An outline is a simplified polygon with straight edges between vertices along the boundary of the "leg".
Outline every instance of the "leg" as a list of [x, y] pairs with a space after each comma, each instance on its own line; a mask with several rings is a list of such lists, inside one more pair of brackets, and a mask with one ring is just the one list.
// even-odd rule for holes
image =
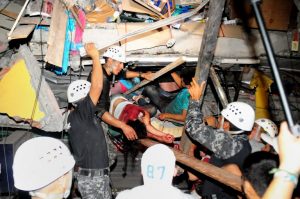
[[111, 193], [109, 176], [106, 175], [102, 176], [95, 176], [93, 177], [78, 175], [77, 179], [78, 181], [78, 185], [79, 191], [82, 197], [82, 199], [111, 199], [112, 197]]
[[150, 99], [153, 104], [158, 107], [158, 108], [162, 113], [168, 102], [167, 100], [162, 97], [158, 89], [159, 88], [154, 85], [150, 85], [145, 87], [143, 92], [142, 94]]

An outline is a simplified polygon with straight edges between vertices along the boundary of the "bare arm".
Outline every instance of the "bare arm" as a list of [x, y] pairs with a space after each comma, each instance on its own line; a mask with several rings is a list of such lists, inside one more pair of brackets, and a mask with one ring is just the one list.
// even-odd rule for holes
[[119, 120], [112, 116], [109, 112], [105, 112], [102, 116], [102, 118], [101, 119], [106, 123], [110, 125], [121, 129], [128, 140], [134, 140], [138, 138], [136, 133], [133, 128], [128, 125], [125, 123]]
[[183, 87], [182, 83], [181, 78], [176, 72], [172, 72], [171, 75], [173, 79], [176, 83], [178, 86], [178, 87], [182, 88]]
[[162, 120], [172, 119], [173, 120], [180, 121], [184, 122], [186, 118], [187, 114], [187, 110], [183, 110], [182, 113], [183, 114], [175, 114], [167, 113], [163, 113], [158, 116], [159, 119]]
[[[300, 172], [300, 157], [296, 155], [299, 150], [300, 152], [300, 137], [293, 136], [289, 130], [286, 122], [282, 122], [278, 139], [279, 141], [279, 156], [280, 162], [279, 169], [286, 171], [293, 174], [298, 177]], [[262, 198], [262, 199], [285, 198], [291, 198], [293, 192], [296, 185], [292, 181], [283, 179], [282, 177], [274, 177], [272, 181]]]
[[150, 80], [153, 78], [154, 74], [155, 73], [149, 72], [144, 73], [132, 71], [127, 70], [126, 73], [126, 78], [130, 78], [129, 79], [136, 77], [140, 77], [145, 79]]
[[142, 118], [142, 121], [145, 125], [147, 132], [160, 136], [162, 136], [167, 135], [164, 132], [160, 131], [151, 125], [150, 118], [150, 114], [146, 111], [145, 110], [144, 115]]
[[94, 44], [92, 43], [88, 43], [90, 44], [86, 44], [85, 47], [88, 56], [89, 55], [92, 59], [93, 64], [92, 71], [91, 82], [91, 86], [89, 94], [92, 101], [94, 105], [96, 105], [101, 94], [103, 86], [103, 78], [102, 67], [100, 63], [99, 54], [99, 53]]

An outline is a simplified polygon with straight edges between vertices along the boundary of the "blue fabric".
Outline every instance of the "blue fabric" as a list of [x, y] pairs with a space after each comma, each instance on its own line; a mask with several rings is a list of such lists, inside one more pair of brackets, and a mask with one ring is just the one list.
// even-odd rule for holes
[[129, 80], [122, 79], [118, 81], [120, 82], [120, 83], [124, 85], [127, 89], [131, 89], [133, 86], [132, 82]]
[[66, 30], [66, 34], [64, 48], [62, 64], [61, 68], [56, 68], [56, 70], [54, 72], [59, 75], [65, 74], [67, 72], [69, 64], [69, 54], [71, 47], [71, 35], [75, 30], [75, 25], [76, 23], [74, 18], [72, 18], [70, 12], [67, 12], [68, 16]]
[[183, 110], [187, 110], [189, 105], [189, 99], [190, 95], [187, 88], [183, 88], [177, 95], [167, 106], [165, 110], [166, 113], [179, 114], [181, 114]]

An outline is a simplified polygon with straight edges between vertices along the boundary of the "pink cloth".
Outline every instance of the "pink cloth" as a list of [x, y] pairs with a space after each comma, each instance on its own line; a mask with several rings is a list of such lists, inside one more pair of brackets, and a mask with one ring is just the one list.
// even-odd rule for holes
[[[82, 40], [82, 38], [84, 30], [83, 31], [77, 23], [76, 24], [75, 35], [75, 39], [74, 41], [76, 44], [81, 42]], [[84, 11], [80, 9], [78, 9], [78, 16], [79, 20], [81, 23], [83, 27], [84, 28], [85, 28], [86, 22], [86, 17]]]

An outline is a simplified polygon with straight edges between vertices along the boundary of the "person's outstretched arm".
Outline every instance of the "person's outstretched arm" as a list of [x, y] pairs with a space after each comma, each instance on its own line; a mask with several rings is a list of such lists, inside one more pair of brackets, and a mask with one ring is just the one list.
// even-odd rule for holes
[[90, 43], [85, 45], [85, 50], [86, 48], [87, 55], [91, 57], [93, 63], [91, 79], [91, 86], [90, 90], [89, 95], [94, 105], [96, 105], [101, 94], [103, 86], [103, 73], [102, 68], [99, 57], [99, 53], [94, 44], [92, 43]]
[[263, 199], [272, 199], [276, 198], [285, 199], [289, 199], [291, 198], [299, 176], [300, 170], [300, 158], [299, 154], [300, 148], [300, 137], [294, 137], [289, 130], [286, 122], [281, 123], [280, 131], [278, 140], [279, 148], [279, 154], [280, 164], [278, 169], [275, 173], [272, 181], [262, 198]]
[[168, 143], [172, 143], [174, 140], [174, 136], [169, 134], [167, 134], [157, 129], [153, 126], [151, 124], [150, 119], [150, 115], [146, 110], [143, 117], [142, 116], [142, 121], [145, 125], [146, 129], [148, 133], [148, 137], [151, 137], [160, 141], [163, 141]]
[[154, 76], [155, 73], [153, 73], [149, 71], [144, 73], [140, 72], [133, 71], [127, 70], [125, 74], [126, 78], [130, 79], [136, 77], [145, 78], [143, 79], [151, 80]]

